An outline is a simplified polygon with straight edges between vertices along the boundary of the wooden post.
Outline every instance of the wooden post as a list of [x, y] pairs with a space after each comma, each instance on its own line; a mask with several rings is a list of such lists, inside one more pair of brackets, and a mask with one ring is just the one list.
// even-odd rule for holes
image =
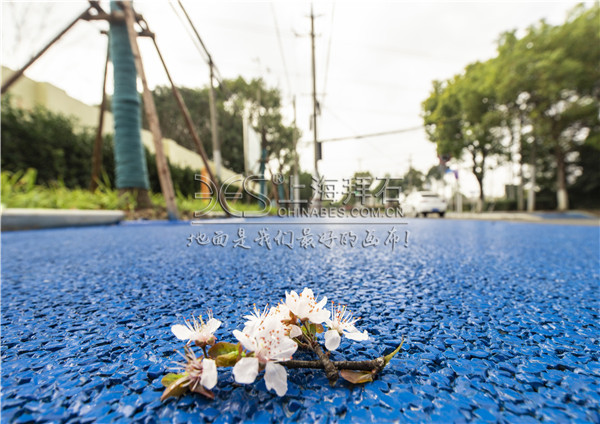
[[165, 200], [167, 209], [167, 213], [170, 220], [176, 220], [178, 216], [177, 206], [169, 168], [164, 152], [162, 141], [162, 136], [155, 104], [147, 83], [140, 52], [137, 42], [137, 34], [134, 27], [134, 13], [131, 5], [131, 1], [121, 1], [123, 7], [128, 34], [137, 71], [142, 83], [143, 89], [143, 101], [147, 119], [152, 133], [155, 150], [157, 167], [161, 190]]
[[154, 36], [152, 38], [157, 52], [172, 87], [173, 94], [185, 120], [188, 130], [195, 144], [197, 152], [202, 158], [206, 172], [216, 188], [217, 192], [216, 194], [222, 208], [228, 216], [232, 215], [227, 205], [226, 200], [223, 195], [220, 182], [215, 176], [210, 168], [207, 154], [195, 128], [188, 109], [184, 101], [171, 76]]
[[104, 119], [104, 115], [106, 107], [106, 87], [108, 67], [110, 59], [110, 47], [107, 45], [107, 51], [104, 72], [103, 87], [101, 104], [100, 105], [99, 120], [93, 152], [92, 163], [92, 172], [90, 184], [90, 190], [93, 191], [98, 187], [98, 180], [99, 180], [102, 162], [102, 144], [103, 146], [102, 134]]
[[[208, 185], [202, 183], [201, 188], [201, 193], [202, 199], [207, 199], [210, 194]], [[202, 181], [210, 180], [210, 177], [207, 171], [206, 167], [200, 171], [201, 175]]]

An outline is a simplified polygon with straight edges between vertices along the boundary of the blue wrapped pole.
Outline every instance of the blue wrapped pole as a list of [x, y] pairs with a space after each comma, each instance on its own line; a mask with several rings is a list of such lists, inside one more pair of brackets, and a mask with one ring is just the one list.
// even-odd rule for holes
[[[114, 134], [114, 147], [116, 178], [116, 188], [121, 189], [137, 188], [149, 190], [149, 182], [147, 164], [141, 139], [141, 104], [137, 89], [137, 72], [125, 22], [110, 22], [110, 55], [112, 60], [114, 73], [114, 92], [112, 102], [112, 108], [115, 129]], [[111, 11], [121, 10], [114, 0], [110, 4]]]

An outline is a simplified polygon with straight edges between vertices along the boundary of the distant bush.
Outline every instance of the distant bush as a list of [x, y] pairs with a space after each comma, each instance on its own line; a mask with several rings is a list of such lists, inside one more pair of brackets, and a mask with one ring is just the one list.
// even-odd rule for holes
[[[29, 111], [12, 107], [9, 97], [2, 98], [1, 127], [2, 152], [1, 159], [2, 170], [15, 173], [29, 169], [36, 169], [36, 183], [49, 186], [57, 183], [71, 189], [80, 188], [88, 188], [90, 184], [93, 146], [96, 132], [88, 128], [78, 129], [74, 119], [41, 107]], [[171, 174], [175, 190], [186, 196], [192, 196], [198, 187], [194, 179], [195, 171], [188, 167], [184, 168], [170, 165]], [[107, 179], [103, 182], [109, 187], [114, 187], [115, 164], [112, 134], [104, 135], [102, 158], [102, 168]], [[148, 164], [151, 190], [157, 193], [161, 191], [157, 173], [155, 155], [150, 153], [145, 149]]]
[[127, 193], [120, 195], [117, 190], [110, 189], [101, 181], [98, 188], [95, 192], [80, 188], [70, 189], [60, 182], [53, 182], [44, 186], [36, 185], [37, 173], [35, 169], [29, 169], [13, 173], [9, 171], [2, 171], [1, 176], [2, 205], [9, 208], [39, 208], [62, 209], [125, 209], [132, 210], [135, 206], [134, 198]]
[[500, 199], [492, 202], [486, 202], [486, 208], [483, 210], [504, 211], [517, 211], [517, 200]]

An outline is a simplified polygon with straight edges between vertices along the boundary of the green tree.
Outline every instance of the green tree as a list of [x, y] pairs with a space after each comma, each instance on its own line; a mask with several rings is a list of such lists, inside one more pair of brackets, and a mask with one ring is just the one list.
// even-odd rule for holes
[[600, 204], [600, 150], [588, 144], [583, 144], [577, 148], [578, 156], [573, 165], [580, 172], [579, 176], [570, 187], [570, 194], [572, 195], [574, 206], [578, 208], [598, 208]]
[[422, 191], [426, 180], [425, 175], [420, 171], [414, 168], [410, 167], [404, 176], [402, 180], [402, 187], [404, 193], [409, 193], [412, 191]]
[[[13, 107], [8, 96], [2, 99], [1, 126], [2, 151], [1, 160], [2, 170], [14, 173], [32, 168], [36, 170], [36, 183], [44, 185], [52, 185], [58, 181], [70, 189], [90, 187], [92, 153], [95, 135], [93, 129], [79, 127], [74, 119], [41, 107], [29, 110]], [[193, 170], [170, 165], [170, 170], [175, 190], [187, 196], [191, 196], [198, 190]], [[102, 157], [103, 182], [113, 188], [115, 163], [112, 134], [108, 134], [104, 137]], [[151, 190], [157, 193], [161, 191], [156, 167], [155, 155], [145, 149], [148, 167]]]
[[[236, 79], [224, 80], [223, 85], [216, 90], [216, 105], [218, 117], [218, 134], [221, 146], [221, 152], [224, 166], [238, 173], [244, 173], [243, 132], [243, 115], [247, 114], [254, 129], [260, 134], [264, 134], [264, 142], [267, 153], [267, 161], [277, 160], [277, 172], [286, 172], [293, 161], [293, 144], [294, 128], [284, 124], [281, 112], [281, 93], [276, 89], [268, 88], [262, 79], [254, 79], [248, 82], [240, 76]], [[190, 150], [195, 151], [195, 146], [170, 88], [166, 86], [158, 86], [153, 92], [155, 102], [163, 135], [174, 140]], [[212, 157], [212, 150], [208, 87], [198, 88], [179, 87], [179, 90], [194, 122], [200, 138], [209, 157]], [[299, 138], [299, 133], [296, 129], [296, 137]]]
[[283, 174], [289, 172], [294, 159], [294, 148], [293, 144], [294, 136], [299, 140], [300, 134], [299, 129], [284, 124], [281, 112], [281, 94], [278, 89], [268, 88], [262, 79], [254, 79], [248, 82], [241, 77], [236, 79], [224, 81], [224, 90], [227, 95], [225, 103], [227, 109], [241, 120], [242, 115], [246, 114], [251, 125], [261, 136], [263, 149], [265, 150], [267, 164], [272, 160], [276, 163], [277, 169], [271, 170]]
[[[2, 146], [1, 165], [3, 170], [14, 172], [31, 168], [37, 169], [37, 180], [45, 184], [55, 181], [62, 181], [68, 188], [79, 187], [86, 187], [89, 183], [91, 172], [91, 155], [94, 136], [91, 130], [85, 129], [81, 131], [75, 131], [76, 122], [69, 117], [51, 111], [41, 107], [28, 111], [13, 107], [8, 96], [2, 99], [2, 123], [1, 130]], [[112, 158], [105, 154], [105, 159], [113, 166]]]
[[571, 153], [575, 152], [584, 144], [600, 149], [600, 132], [598, 118], [598, 110], [600, 94], [600, 34], [598, 30], [599, 9], [597, 4], [589, 9], [581, 5], [573, 9], [563, 25], [553, 26], [543, 21], [529, 28], [525, 36], [518, 40], [513, 32], [502, 35], [499, 47], [500, 66], [498, 71], [497, 86], [502, 99], [516, 111], [524, 122], [533, 127], [534, 139], [552, 152], [556, 174], [556, 187], [558, 210], [568, 209], [567, 181], [569, 176], [568, 158]]
[[[469, 155], [473, 165], [472, 169], [480, 187], [480, 207], [484, 201], [483, 182], [488, 159], [520, 161], [521, 189], [523, 184], [523, 164], [527, 162], [531, 167], [531, 194], [538, 185], [543, 189], [548, 186], [548, 175], [553, 174], [558, 210], [568, 209], [567, 186], [578, 178], [578, 173], [589, 170], [579, 156], [588, 149], [600, 149], [600, 122], [598, 111], [600, 104], [600, 56], [599, 7], [597, 3], [589, 9], [582, 5], [574, 8], [563, 25], [553, 26], [543, 21], [530, 27], [524, 37], [518, 38], [514, 31], [502, 34], [498, 46], [498, 56], [483, 63], [478, 62], [467, 66], [464, 73], [444, 82], [434, 81], [432, 93], [423, 103], [423, 115], [429, 139], [437, 144], [438, 153], [460, 159], [465, 154]], [[582, 183], [579, 188], [591, 186]]]
[[427, 180], [433, 180], [438, 181], [443, 180], [446, 167], [440, 164], [441, 165], [433, 165], [428, 171], [425, 176], [426, 181]]
[[[223, 166], [241, 174], [244, 170], [243, 151], [242, 124], [241, 117], [234, 115], [224, 107], [224, 96], [221, 91], [217, 90], [216, 103], [218, 118], [218, 134], [221, 146]], [[164, 137], [170, 138], [189, 150], [196, 151], [195, 144], [189, 132], [180, 110], [172, 93], [171, 87], [165, 86], [159, 86], [154, 89], [153, 94], [162, 131]], [[178, 87], [179, 91], [189, 111], [203, 146], [209, 157], [213, 156], [209, 106], [209, 93], [207, 87], [197, 89], [182, 87]], [[143, 127], [148, 127], [145, 119]]]
[[430, 140], [436, 143], [438, 155], [450, 155], [458, 160], [467, 154], [472, 162], [472, 171], [479, 183], [479, 210], [481, 210], [485, 198], [483, 186], [483, 181], [488, 160], [503, 151], [502, 141], [505, 135], [503, 127], [505, 115], [498, 101], [494, 88], [494, 63], [489, 61], [485, 63], [478, 62], [467, 67], [464, 73], [444, 82], [434, 81], [432, 94], [423, 103], [423, 115], [427, 134]]

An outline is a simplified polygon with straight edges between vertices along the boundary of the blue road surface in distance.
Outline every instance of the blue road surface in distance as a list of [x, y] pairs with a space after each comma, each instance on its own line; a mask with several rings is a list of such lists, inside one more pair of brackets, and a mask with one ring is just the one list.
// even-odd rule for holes
[[[402, 239], [393, 250], [383, 242], [393, 225], [373, 225], [354, 220], [352, 224], [307, 224], [295, 219], [265, 219], [249, 223], [212, 221], [205, 225], [157, 223], [2, 233], [1, 351], [2, 357], [2, 422], [236, 422], [361, 422], [600, 423], [599, 227], [502, 222], [435, 220], [404, 220], [408, 224], [395, 226]], [[222, 341], [234, 341], [232, 331], [243, 327], [243, 316], [256, 305], [276, 304], [290, 290], [312, 287], [316, 294], [346, 305], [361, 319], [357, 328], [369, 330], [370, 340], [361, 343], [344, 339], [332, 359], [371, 359], [391, 351], [405, 338], [404, 347], [373, 383], [357, 387], [341, 380], [332, 388], [321, 370], [289, 370], [287, 394], [281, 398], [268, 391], [261, 377], [252, 385], [234, 385], [231, 369], [220, 369], [213, 402], [195, 394], [160, 402], [161, 380], [184, 345], [171, 334], [170, 326], [209, 309], [224, 323], [215, 335]], [[271, 250], [253, 241], [264, 227], [273, 238], [279, 229], [300, 235], [305, 227], [315, 234], [315, 248], [302, 249], [297, 239], [292, 249], [272, 242]], [[318, 234], [332, 230], [334, 237], [351, 230], [359, 237], [357, 246], [340, 246], [337, 238], [331, 249], [318, 242]], [[188, 244], [188, 236], [204, 233], [212, 238], [217, 230], [228, 234], [227, 246]], [[243, 227], [250, 250], [231, 247]], [[373, 230], [379, 246], [361, 247], [367, 230]], [[404, 232], [410, 231], [406, 248]]]

